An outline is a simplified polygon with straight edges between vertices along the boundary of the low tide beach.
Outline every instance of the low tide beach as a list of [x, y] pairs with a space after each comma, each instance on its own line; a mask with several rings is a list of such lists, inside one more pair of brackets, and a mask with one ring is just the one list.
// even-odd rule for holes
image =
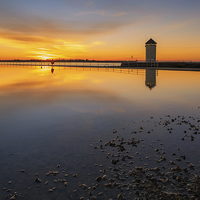
[[114, 70], [110, 68], [77, 68], [69, 67], [61, 68], [41, 67], [36, 68], [26, 67], [12, 66], [1, 66], [0, 119], [0, 164], [1, 174], [0, 187], [0, 199], [36, 199], [40, 200], [67, 199], [73, 200], [82, 199], [113, 199], [196, 199], [200, 199], [200, 154], [198, 150], [200, 137], [200, 75], [198, 71], [189, 71], [149, 69], [122, 69]]

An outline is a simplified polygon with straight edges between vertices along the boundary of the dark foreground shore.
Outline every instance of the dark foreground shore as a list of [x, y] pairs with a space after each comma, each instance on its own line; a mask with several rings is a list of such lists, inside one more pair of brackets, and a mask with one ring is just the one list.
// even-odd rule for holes
[[[129, 129], [129, 124], [125, 127], [118, 129], [114, 129], [104, 134], [97, 135], [93, 138], [87, 138], [88, 146], [90, 145], [90, 149], [87, 153], [87, 158], [83, 161], [80, 156], [78, 160], [79, 168], [74, 164], [71, 168], [69, 161], [64, 164], [65, 156], [61, 156], [60, 162], [56, 165], [47, 167], [47, 163], [55, 163], [50, 159], [51, 162], [43, 160], [43, 164], [32, 166], [27, 166], [24, 162], [19, 169], [19, 165], [15, 170], [15, 176], [10, 176], [10, 179], [4, 180], [1, 197], [7, 199], [35, 199], [42, 200], [46, 199], [95, 200], [107, 199], [112, 200], [123, 200], [127, 199], [142, 200], [156, 200], [160, 199], [167, 200], [196, 200], [200, 199], [200, 178], [199, 173], [200, 167], [198, 159], [199, 155], [195, 153], [195, 145], [199, 140], [199, 121], [199, 117], [191, 117], [166, 115], [156, 119], [153, 116], [139, 122], [133, 121], [134, 129]], [[17, 156], [16, 152], [5, 155], [14, 163]], [[51, 159], [55, 155], [51, 155]]]

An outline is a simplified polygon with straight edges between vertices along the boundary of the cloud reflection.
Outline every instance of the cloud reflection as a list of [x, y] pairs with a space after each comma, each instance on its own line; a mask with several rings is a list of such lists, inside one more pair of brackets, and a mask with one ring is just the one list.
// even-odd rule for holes
[[43, 76], [42, 80], [33, 80], [33, 77], [28, 79], [18, 80], [20, 79], [12, 80], [15, 82], [11, 83], [1, 84], [0, 87], [0, 94], [8, 95], [12, 95], [14, 99], [19, 98], [19, 100], [22, 96], [32, 100], [37, 98], [37, 102], [39, 101], [52, 102], [56, 99], [62, 96], [66, 101], [74, 99], [76, 101], [85, 101], [90, 100], [88, 101], [109, 102], [119, 102], [121, 99], [117, 93], [113, 91], [107, 90], [97, 89], [89, 87], [82, 77], [82, 79], [73, 79], [75, 78], [70, 79], [70, 77], [55, 76], [51, 79], [45, 70], [45, 76]]

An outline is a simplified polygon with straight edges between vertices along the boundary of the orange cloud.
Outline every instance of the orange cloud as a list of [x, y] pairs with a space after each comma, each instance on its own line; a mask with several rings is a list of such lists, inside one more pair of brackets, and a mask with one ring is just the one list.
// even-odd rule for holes
[[4, 39], [5, 39], [9, 40], [14, 41], [21, 44], [34, 43], [51, 43], [54, 41], [50, 38], [48, 38], [40, 36], [36, 36], [29, 34], [31, 35], [21, 32], [16, 32], [8, 30], [0, 30], [0, 36], [1, 40]]

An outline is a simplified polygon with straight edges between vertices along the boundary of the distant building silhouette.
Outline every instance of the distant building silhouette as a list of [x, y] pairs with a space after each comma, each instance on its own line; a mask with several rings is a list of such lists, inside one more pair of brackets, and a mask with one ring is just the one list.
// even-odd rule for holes
[[157, 70], [153, 69], [146, 69], [146, 79], [145, 84], [150, 90], [156, 86], [156, 74]]
[[151, 38], [145, 43], [146, 45], [145, 44], [146, 50], [146, 62], [156, 62], [156, 45], [157, 43]]

